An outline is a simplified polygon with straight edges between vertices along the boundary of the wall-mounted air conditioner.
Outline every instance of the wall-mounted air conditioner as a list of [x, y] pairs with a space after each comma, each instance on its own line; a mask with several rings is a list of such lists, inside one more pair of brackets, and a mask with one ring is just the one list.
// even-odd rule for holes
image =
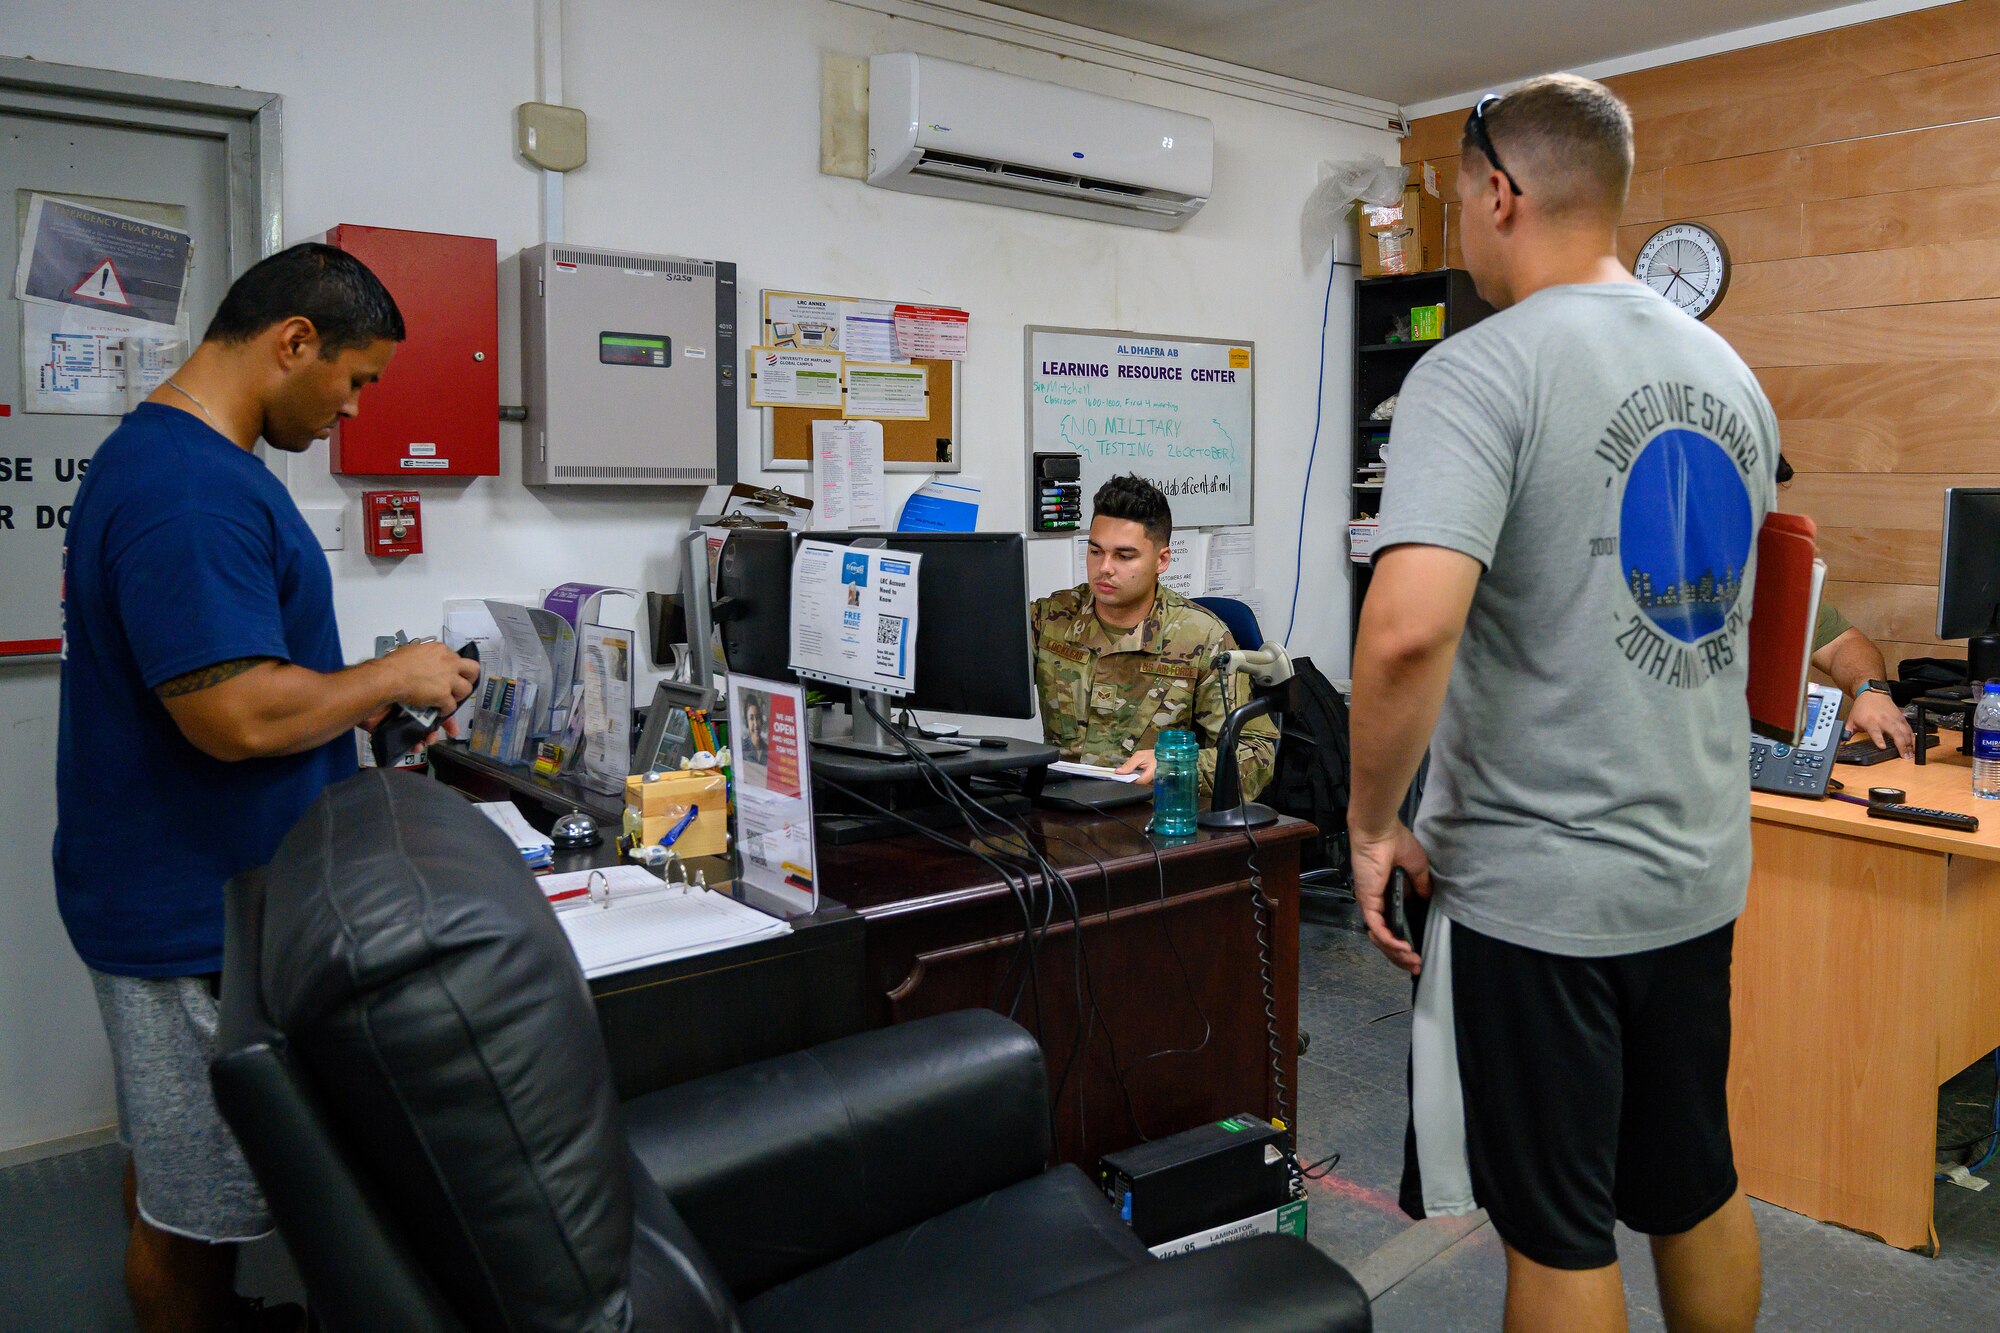
[[900, 52], [870, 58], [868, 183], [896, 190], [986, 202], [1157, 229], [1175, 229], [1205, 205], [1212, 185], [1214, 135], [1208, 119], [930, 57]]

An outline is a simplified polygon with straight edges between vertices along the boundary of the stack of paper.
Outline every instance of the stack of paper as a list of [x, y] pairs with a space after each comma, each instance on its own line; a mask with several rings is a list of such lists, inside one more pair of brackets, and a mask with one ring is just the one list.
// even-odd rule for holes
[[488, 803], [477, 803], [476, 807], [507, 835], [521, 853], [530, 870], [539, 873], [551, 868], [553, 847], [549, 836], [534, 829], [511, 802]]
[[[620, 878], [608, 886], [608, 899], [599, 902], [586, 894], [556, 902], [558, 916], [586, 977], [595, 978], [790, 933], [790, 924], [709, 889], [663, 883], [637, 867], [618, 867], [602, 874]], [[636, 875], [648, 881], [644, 886], [631, 878]]]
[[1058, 760], [1048, 766], [1049, 771], [1059, 775], [1126, 783], [1135, 783], [1141, 780], [1136, 772], [1120, 773], [1115, 767], [1079, 762]]

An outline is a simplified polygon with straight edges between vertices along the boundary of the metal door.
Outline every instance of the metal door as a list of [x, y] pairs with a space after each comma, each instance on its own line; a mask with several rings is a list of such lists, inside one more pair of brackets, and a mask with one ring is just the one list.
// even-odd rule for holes
[[[256, 177], [233, 201], [231, 137], [178, 112], [161, 112], [151, 126], [133, 126], [134, 108], [0, 88], [0, 272], [6, 283], [0, 319], [0, 455], [10, 462], [0, 483], [0, 506], [11, 510], [12, 526], [0, 521], [0, 596], [59, 596], [61, 520], [78, 484], [80, 466], [117, 423], [116, 417], [31, 414], [23, 410], [22, 304], [12, 296], [25, 191], [76, 199], [116, 212], [125, 200], [169, 208], [195, 240], [186, 312], [197, 335], [220, 300], [233, 272], [249, 263], [231, 212], [257, 208]], [[87, 977], [60, 924], [54, 902], [50, 855], [54, 828], [58, 671], [53, 659], [26, 660], [0, 657], [0, 926], [0, 1152], [105, 1126], [115, 1117], [108, 1056]], [[102, 837], [120, 837], [121, 811], [99, 811]]]

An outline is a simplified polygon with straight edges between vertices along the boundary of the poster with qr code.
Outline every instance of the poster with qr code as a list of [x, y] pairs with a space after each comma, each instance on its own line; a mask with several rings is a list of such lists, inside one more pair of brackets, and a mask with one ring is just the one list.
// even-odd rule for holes
[[789, 666], [803, 677], [899, 697], [913, 690], [918, 623], [917, 596], [920, 556], [899, 551], [860, 548], [805, 539], [794, 554]]

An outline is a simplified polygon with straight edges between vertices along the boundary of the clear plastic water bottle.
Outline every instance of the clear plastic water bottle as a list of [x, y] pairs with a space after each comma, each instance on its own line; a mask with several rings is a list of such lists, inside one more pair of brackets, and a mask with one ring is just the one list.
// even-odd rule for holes
[[1976, 796], [2000, 800], [2000, 681], [1988, 681], [1983, 688], [1973, 722], [1974, 734], [1973, 791]]
[[1164, 836], [1183, 836], [1197, 833], [1198, 746], [1194, 733], [1186, 728], [1161, 731], [1155, 740], [1154, 809], [1152, 832]]

